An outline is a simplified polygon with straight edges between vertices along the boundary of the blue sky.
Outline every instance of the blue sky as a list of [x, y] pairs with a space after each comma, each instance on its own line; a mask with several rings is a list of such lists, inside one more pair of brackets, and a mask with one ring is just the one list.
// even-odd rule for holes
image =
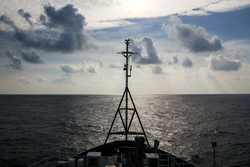
[[130, 50], [139, 54], [131, 56], [130, 64], [133, 66], [132, 77], [128, 79], [131, 93], [184, 94], [227, 94], [250, 93], [249, 57], [250, 51], [250, 2], [246, 0], [241, 1], [235, 0], [213, 0], [207, 1], [199, 0], [179, 0], [175, 1], [153, 0], [129, 0], [125, 1], [111, 0], [94, 0], [74, 1], [48, 0], [41, 2], [37, 0], [27, 1], [1, 0], [0, 13], [0, 94], [120, 94], [124, 91], [125, 75], [122, 69], [126, 58], [116, 53], [125, 50], [124, 40], [130, 38]]

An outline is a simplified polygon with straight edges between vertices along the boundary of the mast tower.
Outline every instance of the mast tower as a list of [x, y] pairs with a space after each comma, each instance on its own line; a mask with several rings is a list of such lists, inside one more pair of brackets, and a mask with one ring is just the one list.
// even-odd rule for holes
[[[121, 99], [117, 110], [111, 125], [106, 139], [105, 142], [106, 145], [109, 135], [125, 135], [125, 140], [127, 143], [128, 139], [128, 135], [144, 135], [144, 136], [149, 146], [149, 143], [145, 132], [138, 113], [136, 108], [132, 97], [128, 87], [128, 78], [131, 77], [132, 66], [129, 67], [129, 58], [134, 54], [138, 54], [135, 52], [130, 52], [129, 49], [129, 45], [130, 41], [129, 39], [125, 39], [126, 49], [126, 51], [121, 52], [117, 52], [117, 54], [122, 54], [126, 59], [126, 64], [124, 64], [124, 68], [123, 69], [125, 72], [125, 78], [126, 76], [125, 85], [125, 89], [123, 95]], [[121, 120], [123, 125], [124, 131], [118, 132], [111, 132], [116, 118], [118, 113], [119, 113]], [[133, 132], [129, 131], [131, 126], [131, 124], [135, 114], [136, 114], [142, 130], [142, 132]], [[131, 118], [128, 125], [128, 113], [129, 111], [133, 111]], [[128, 101], [129, 97], [132, 103], [133, 107], [134, 108], [129, 108], [128, 105]], [[125, 97], [125, 108], [122, 108], [121, 105], [124, 99], [124, 95]], [[125, 111], [125, 121], [122, 116], [121, 111]], [[130, 71], [130, 74], [127, 72]]]

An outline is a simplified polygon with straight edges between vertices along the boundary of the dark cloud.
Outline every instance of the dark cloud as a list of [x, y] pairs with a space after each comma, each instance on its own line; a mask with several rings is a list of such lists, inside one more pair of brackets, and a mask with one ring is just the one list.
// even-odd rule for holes
[[[59, 34], [59, 38], [53, 38], [46, 34], [38, 35], [30, 31], [26, 31], [21, 29], [17, 27], [13, 21], [4, 15], [0, 17], [0, 21], [3, 22], [11, 27], [15, 30], [14, 38], [19, 41], [22, 47], [38, 49], [50, 52], [53, 51], [58, 51], [64, 53], [71, 53], [77, 50], [97, 49], [98, 47], [89, 42], [88, 36], [84, 30], [84, 26], [86, 25], [85, 21], [85, 17], [77, 13], [77, 9], [72, 6], [74, 5], [68, 5], [57, 10], [53, 7], [49, 5], [44, 5], [45, 15], [40, 15], [40, 22], [49, 29], [53, 29], [54, 32], [56, 29]], [[31, 17], [21, 9], [19, 10], [19, 14], [28, 19]]]
[[196, 28], [192, 26], [187, 24], [183, 24], [179, 18], [171, 15], [170, 20], [172, 23], [172, 25], [165, 26], [163, 23], [163, 27], [167, 32], [169, 36], [174, 38], [178, 40], [181, 45], [185, 47], [191, 51], [196, 53], [201, 52], [207, 52], [218, 51], [223, 49], [222, 44], [222, 40], [220, 39], [216, 36], [214, 36], [210, 39], [208, 34], [205, 29], [206, 28], [200, 27]]
[[103, 63], [101, 61], [97, 60], [95, 61], [100, 64], [98, 65], [102, 68], [103, 67]]
[[94, 66], [93, 68], [92, 64], [87, 70], [87, 72], [94, 73], [96, 73], [96, 70]]
[[115, 64], [111, 63], [111, 65], [110, 63], [108, 67], [111, 68], [117, 68], [122, 69], [122, 66], [120, 65]]
[[8, 25], [16, 31], [18, 31], [19, 30], [17, 26], [15, 24], [10, 18], [5, 15], [2, 15], [0, 18], [0, 22], [2, 22]]
[[30, 63], [37, 64], [41, 64], [45, 63], [45, 60], [41, 58], [41, 56], [33, 51], [21, 51], [20, 49], [19, 53], [21, 54], [21, 58], [26, 61]]
[[207, 58], [206, 59], [209, 63], [209, 68], [215, 71], [238, 71], [242, 65], [240, 61], [233, 60], [229, 60], [226, 56], [222, 55], [220, 55], [216, 56], [212, 54], [213, 55], [211, 55]]
[[24, 84], [30, 84], [31, 82], [29, 78], [25, 77], [22, 77], [18, 79], [18, 82], [20, 82]]
[[178, 63], [178, 56], [173, 56], [173, 61], [171, 62], [172, 61], [168, 61], [169, 66], [170, 65]]
[[11, 60], [11, 63], [7, 64], [6, 63], [6, 67], [10, 67], [16, 70], [24, 70], [24, 65], [23, 67], [21, 59], [13, 55], [16, 53], [9, 51], [5, 51], [4, 54], [5, 55]]
[[77, 68], [73, 66], [69, 65], [61, 65], [59, 66], [63, 72], [68, 73], [74, 73], [83, 72], [83, 68]]
[[188, 58], [186, 58], [183, 62], [183, 64], [182, 62], [183, 67], [191, 68], [193, 66], [193, 62]]
[[155, 74], [162, 74], [162, 68], [160, 66], [156, 66], [154, 67], [152, 72]]
[[173, 64], [178, 63], [178, 56], [173, 56], [173, 61], [174, 59], [173, 63], [175, 63]]
[[32, 25], [32, 22], [30, 20], [31, 16], [30, 13], [26, 12], [25, 13], [23, 9], [20, 9], [18, 12], [19, 15], [26, 19], [27, 22], [31, 25]]
[[[49, 5], [45, 5], [44, 7], [45, 13], [46, 15], [44, 18], [43, 14], [40, 18], [43, 24], [49, 28], [59, 28], [63, 30], [75, 31], [79, 33], [80, 32], [81, 32], [86, 24], [85, 21], [85, 17], [80, 14], [77, 14], [77, 9], [72, 6], [74, 5], [68, 5], [58, 10], [57, 10], [53, 7]], [[47, 16], [48, 19], [46, 19], [46, 17]]]
[[[128, 38], [130, 39], [130, 47], [132, 51], [132, 52], [136, 52], [139, 54], [136, 54], [132, 55], [132, 61], [138, 64], [161, 64], [162, 62], [159, 58], [156, 50], [153, 44], [153, 43], [152, 39], [148, 37], [144, 37], [141, 41], [137, 42], [132, 38]], [[142, 49], [142, 47], [145, 47], [146, 51], [148, 57], [144, 57], [141, 55]]]

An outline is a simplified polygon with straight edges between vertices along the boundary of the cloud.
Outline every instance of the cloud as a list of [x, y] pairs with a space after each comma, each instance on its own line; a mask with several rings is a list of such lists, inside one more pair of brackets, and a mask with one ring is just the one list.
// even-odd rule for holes
[[88, 67], [87, 72], [94, 73], [96, 73], [96, 71], [95, 67], [89, 66], [89, 69]]
[[103, 65], [101, 61], [97, 60], [93, 61], [85, 61], [83, 62], [84, 70], [85, 72], [94, 73], [98, 73], [98, 70], [103, 67]]
[[193, 66], [193, 62], [188, 58], [186, 58], [183, 62], [183, 64], [182, 62], [183, 67], [190, 68]]
[[160, 66], [156, 65], [153, 69], [152, 72], [155, 74], [162, 74], [162, 68]]
[[63, 84], [76, 84], [76, 83], [73, 79], [73, 75], [69, 73], [64, 73], [62, 74], [53, 80], [52, 83]]
[[196, 28], [190, 25], [182, 23], [181, 19], [175, 16], [170, 16], [170, 22], [172, 23], [166, 26], [163, 22], [162, 28], [166, 30], [167, 33], [170, 38], [174, 38], [178, 41], [180, 45], [185, 47], [190, 50], [190, 51], [195, 53], [204, 52], [208, 52], [219, 51], [223, 49], [222, 44], [222, 40], [216, 36], [212, 36], [210, 40], [209, 35], [206, 31], [205, 28], [201, 27]]
[[[64, 53], [71, 53], [77, 50], [99, 49], [96, 46], [89, 42], [88, 34], [84, 30], [84, 26], [86, 26], [85, 17], [77, 13], [77, 9], [72, 6], [74, 5], [68, 5], [57, 10], [53, 7], [49, 5], [45, 5], [44, 8], [45, 15], [41, 15], [39, 21], [48, 29], [50, 29], [59, 33], [59, 38], [51, 38], [48, 34], [44, 34], [38, 35], [33, 32], [25, 30], [18, 28], [12, 20], [5, 15], [0, 17], [0, 21], [8, 25], [15, 30], [14, 37], [19, 43], [21, 48], [30, 48], [37, 49], [49, 52], [56, 51]], [[21, 8], [18, 13], [23, 17], [27, 18], [29, 21], [30, 16], [27, 12], [26, 14]]]
[[246, 54], [248, 53], [237, 52], [234, 51], [230, 52], [226, 52], [225, 54], [228, 58], [235, 59], [241, 61], [247, 61], [247, 58], [250, 57]]
[[25, 67], [22, 65], [22, 63], [21, 59], [15, 56], [14, 57], [15, 52], [7, 51], [4, 52], [4, 53], [11, 61], [11, 63], [7, 64], [6, 63], [6, 67], [10, 67], [16, 70], [24, 70]]
[[76, 68], [75, 66], [69, 65], [60, 65], [59, 68], [61, 68], [62, 71], [66, 73], [74, 73], [83, 72], [83, 68]]
[[216, 75], [215, 75], [210, 72], [206, 72], [205, 75], [207, 78], [214, 80], [216, 79]]
[[49, 82], [49, 81], [42, 77], [37, 75], [35, 75], [38, 82], [44, 83], [45, 82]]
[[22, 83], [25, 84], [30, 84], [31, 82], [31, 80], [29, 78], [25, 77], [20, 77], [20, 79], [19, 77], [17, 81]]
[[170, 65], [178, 63], [178, 56], [173, 56], [173, 62], [169, 61], [168, 62], [169, 66]]
[[19, 50], [20, 55], [21, 53], [21, 58], [26, 61], [30, 63], [37, 64], [41, 64], [45, 63], [45, 60], [41, 58], [41, 56], [35, 52], [33, 51], [23, 51]]
[[[132, 51], [133, 52], [137, 52], [137, 54], [132, 55], [132, 61], [138, 64], [161, 64], [162, 62], [159, 58], [156, 50], [153, 44], [153, 43], [152, 39], [148, 37], [144, 37], [142, 40], [136, 41], [132, 38], [129, 38], [130, 42], [130, 47]], [[142, 54], [142, 48], [143, 46], [146, 50], [146, 53], [147, 57], [143, 57]]]
[[98, 62], [101, 68], [103, 67], [103, 63], [101, 61], [97, 60], [95, 61]]
[[80, 67], [75, 67], [77, 66], [67, 64], [65, 65], [60, 65], [59, 67], [63, 72], [68, 73], [77, 73], [82, 72], [97, 73], [99, 68], [102, 68], [103, 67], [103, 63], [101, 61], [97, 60], [93, 61], [84, 61]]
[[18, 12], [19, 15], [26, 19], [27, 22], [31, 25], [32, 25], [32, 23], [29, 18], [31, 17], [30, 13], [26, 12], [25, 13], [23, 9], [20, 9]]
[[103, 84], [104, 82], [103, 78], [93, 78], [92, 81], [93, 84]]
[[5, 15], [2, 15], [0, 18], [0, 22], [2, 22], [8, 25], [16, 31], [20, 30], [18, 28], [12, 20]]
[[173, 60], [174, 65], [176, 63], [178, 63], [178, 56], [173, 56], [174, 62]]
[[227, 56], [221, 55], [221, 54], [217, 56], [212, 54], [208, 57], [204, 59], [209, 62], [209, 68], [215, 71], [238, 71], [242, 65], [240, 61], [236, 60], [231, 60], [226, 57]]
[[123, 67], [123, 66], [111, 63], [107, 66], [110, 68], [117, 68], [122, 69]]
[[196, 78], [199, 76], [197, 75], [199, 74], [188, 71], [184, 70], [186, 71], [182, 71], [181, 73], [183, 77], [188, 78]]

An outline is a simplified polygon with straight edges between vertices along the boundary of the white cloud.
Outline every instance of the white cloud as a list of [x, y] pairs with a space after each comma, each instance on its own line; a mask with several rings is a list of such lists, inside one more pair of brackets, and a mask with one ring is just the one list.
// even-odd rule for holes
[[84, 72], [94, 73], [98, 73], [101, 67], [102, 69], [103, 65], [101, 61], [96, 60], [94, 61], [84, 61], [83, 64], [83, 68]]
[[30, 84], [31, 82], [31, 80], [29, 78], [25, 77], [20, 77], [20, 79], [19, 77], [17, 81], [24, 84]]
[[204, 7], [202, 7], [203, 10], [207, 12], [226, 12], [234, 10], [238, 10], [246, 7], [250, 5], [250, 4], [249, 0], [229, 0], [225, 1], [219, 1], [216, 3], [211, 3], [208, 5]]
[[37, 75], [35, 75], [36, 78], [38, 82], [42, 83], [46, 82], [50, 82], [49, 81], [41, 76]]
[[212, 54], [213, 55], [211, 55], [207, 58], [204, 59], [209, 62], [209, 69], [216, 71], [238, 71], [242, 66], [241, 62], [236, 60], [231, 60], [227, 57], [225, 55], [221, 55], [221, 54], [217, 56]]
[[73, 77], [72, 74], [68, 73], [64, 73], [60, 75], [53, 80], [52, 79], [52, 83], [63, 84], [76, 84], [76, 82], [75, 82]]
[[131, 25], [137, 24], [136, 23], [124, 20], [106, 20], [108, 21], [103, 21], [89, 22], [87, 25], [86, 29], [90, 29], [88, 30], [93, 29], [91, 30], [98, 29], [110, 28], [117, 27], [121, 27]]
[[99, 69], [103, 67], [103, 65], [101, 61], [97, 60], [93, 61], [85, 61], [80, 65], [77, 66], [68, 64], [63, 65], [59, 65], [59, 67], [63, 72], [68, 73], [79, 73], [86, 72], [93, 73], [97, 73]]
[[242, 39], [240, 40], [233, 40], [223, 43], [223, 45], [226, 51], [230, 52], [231, 50], [231, 52], [234, 51], [246, 53], [249, 55], [250, 55], [249, 44], [250, 44], [250, 40]]
[[[104, 0], [94, 0], [92, 1], [88, 0], [83, 2], [75, 0], [61, 0], [53, 1], [45, 0], [47, 1], [32, 0], [34, 1], [26, 0], [21, 1], [7, 0], [2, 0], [0, 8], [0, 16], [6, 13], [10, 16], [16, 15], [18, 10], [22, 9], [26, 12], [29, 12], [32, 17], [28, 19], [36, 23], [36, 20], [43, 11], [43, 7], [42, 6], [49, 3], [57, 8], [60, 8], [68, 4], [72, 4], [78, 8], [78, 12], [85, 16], [88, 24], [86, 28], [89, 29], [99, 29], [127, 25], [132, 23], [125, 21], [118, 21], [128, 18], [144, 18], [161, 17], [175, 14], [188, 15], [206, 15], [210, 12], [222, 12], [240, 9], [244, 7], [248, 7], [250, 4], [249, 0], [230, 0], [226, 1], [216, 0], [174, 0], [176, 1], [168, 0], [161, 0], [153, 1], [149, 0], [137, 1], [126, 0], [128, 1]], [[29, 23], [23, 23], [19, 15], [14, 17], [12, 17], [18, 25], [29, 27]]]

